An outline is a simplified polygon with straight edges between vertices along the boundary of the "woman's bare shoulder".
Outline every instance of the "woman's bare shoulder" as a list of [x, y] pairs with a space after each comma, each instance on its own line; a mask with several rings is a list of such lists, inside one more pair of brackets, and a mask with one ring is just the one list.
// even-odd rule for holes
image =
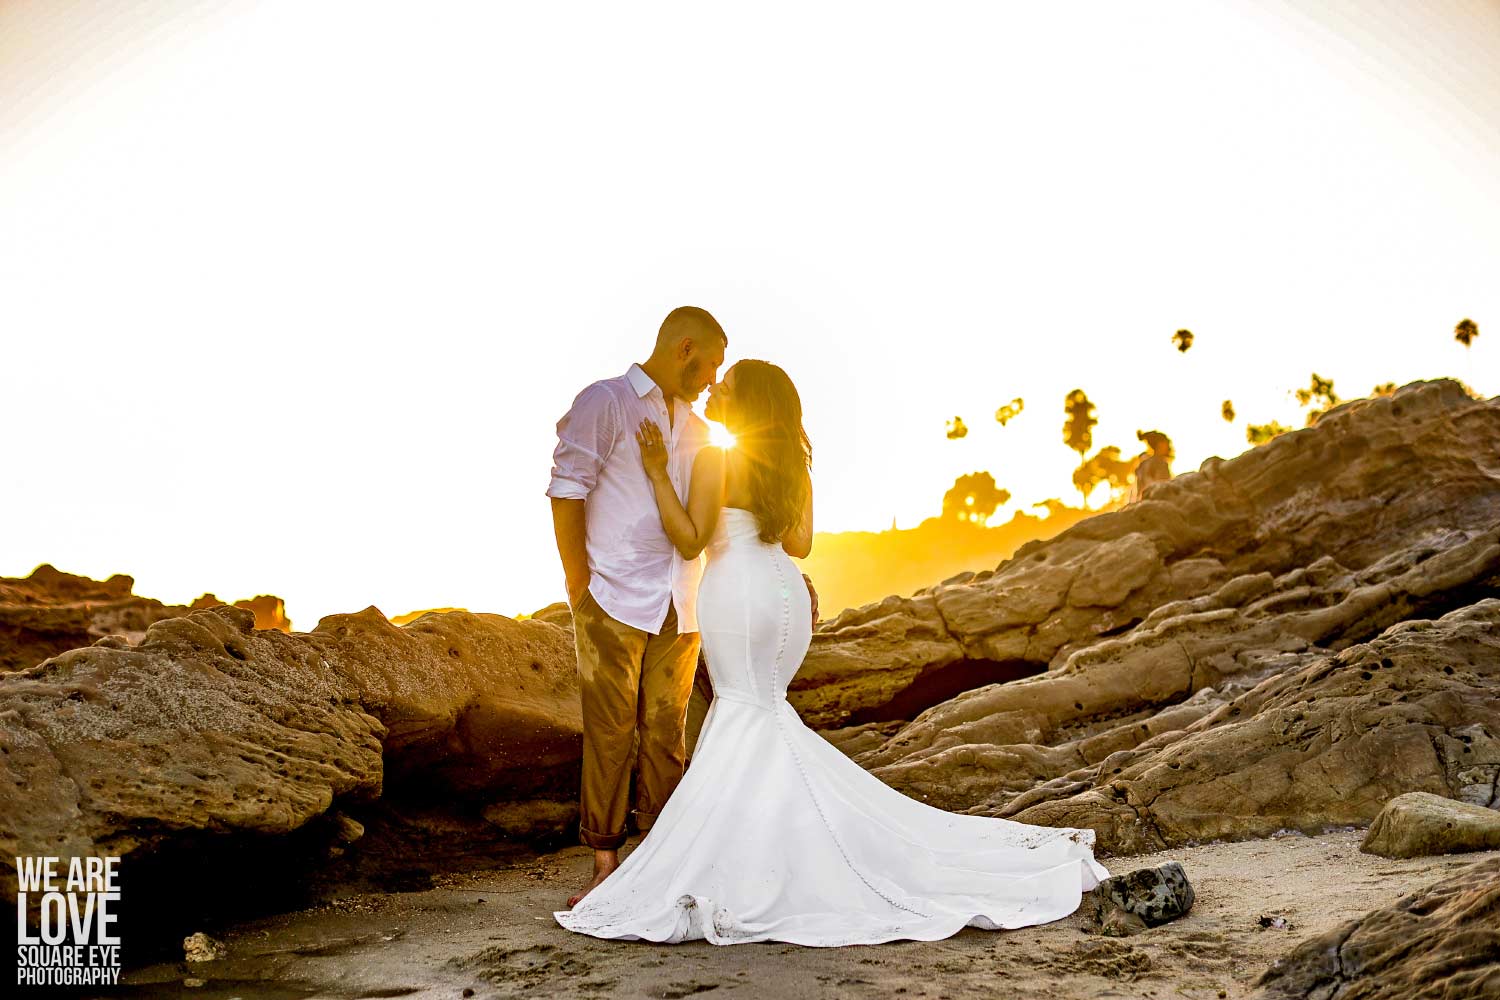
[[694, 461], [694, 468], [723, 468], [726, 458], [726, 449], [715, 445], [704, 445], [696, 454]]

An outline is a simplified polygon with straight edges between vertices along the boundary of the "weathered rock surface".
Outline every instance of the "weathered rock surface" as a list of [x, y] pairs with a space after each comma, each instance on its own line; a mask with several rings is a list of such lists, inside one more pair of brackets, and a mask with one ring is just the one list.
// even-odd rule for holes
[[1257, 1000], [1287, 1000], [1305, 998], [1352, 1000], [1459, 1000], [1500, 997], [1500, 859], [1492, 859], [1466, 867], [1450, 877], [1303, 943], [1274, 963], [1257, 981]]
[[[287, 833], [327, 810], [334, 800], [378, 796], [381, 788], [381, 743], [386, 728], [359, 704], [357, 687], [303, 643], [280, 632], [253, 632], [250, 611], [221, 607], [155, 623], [137, 647], [115, 636], [0, 679], [0, 849], [13, 855], [126, 856], [188, 830]], [[14, 871], [0, 865], [0, 885], [14, 894]]]
[[[65, 651], [89, 645], [108, 635], [117, 635], [134, 644], [141, 641], [151, 623], [188, 614], [192, 610], [224, 604], [210, 593], [195, 599], [191, 606], [171, 605], [133, 593], [134, 578], [119, 573], [103, 581], [59, 571], [49, 564], [42, 564], [27, 578], [0, 578], [0, 673], [26, 668]], [[291, 631], [281, 598], [265, 595], [232, 603], [255, 613], [257, 627]]]
[[132, 594], [134, 579], [118, 573], [103, 582], [59, 571], [49, 564], [42, 564], [26, 578], [0, 578], [0, 673], [29, 667], [66, 650], [88, 645], [105, 635], [122, 634], [138, 642], [152, 622], [185, 614], [189, 609]]
[[1391, 799], [1376, 817], [1360, 849], [1366, 852], [1392, 858], [1404, 858], [1469, 851], [1500, 849], [1500, 810], [1420, 792], [1410, 792]]
[[[404, 629], [391, 625], [376, 609], [325, 618], [311, 634], [254, 629], [250, 610], [221, 606], [154, 623], [138, 645], [114, 635], [0, 679], [0, 850], [10, 854], [124, 855], [157, 849], [191, 834], [285, 834], [297, 830], [335, 805], [373, 799], [393, 785], [430, 798], [469, 797], [477, 802], [576, 796], [580, 725], [571, 633], [547, 623], [464, 613], [428, 615]], [[13, 894], [16, 887], [11, 866], [0, 866], [0, 887]]]
[[519, 621], [503, 615], [463, 612], [428, 614], [403, 627], [393, 625], [373, 606], [361, 612], [324, 617], [313, 632], [296, 635], [357, 686], [359, 703], [385, 725], [386, 782], [412, 782], [445, 794], [510, 799], [575, 795], [581, 748], [581, 719], [572, 631], [538, 620]]
[[1196, 894], [1180, 862], [1172, 861], [1153, 868], [1143, 868], [1105, 879], [1088, 894], [1083, 904], [1093, 923], [1107, 936], [1124, 936], [1177, 919], [1190, 911]]
[[996, 714], [1010, 714], [1007, 731], [1040, 725], [1036, 746], [1056, 746], [1069, 731], [1184, 701], [1200, 689], [1252, 683], [1309, 653], [1336, 652], [1405, 619], [1434, 617], [1500, 591], [1500, 399], [1474, 400], [1453, 380], [1405, 385], [1393, 395], [1349, 402], [1332, 409], [1314, 426], [1286, 434], [1227, 461], [1211, 457], [1199, 470], [1153, 486], [1144, 500], [1088, 519], [1045, 541], [1028, 543], [994, 571], [842, 614], [819, 628], [790, 696], [810, 725], [825, 728], [898, 717], [886, 708], [925, 672], [971, 667], [1006, 672], [1002, 680], [1048, 670], [1061, 676], [1028, 687], [1022, 704], [1004, 696], [991, 705], [979, 691], [953, 701], [904, 733], [875, 766], [954, 743], [954, 731]]
[[254, 628], [259, 629], [274, 629], [288, 633], [292, 631], [291, 623], [285, 612], [284, 602], [281, 598], [270, 595], [259, 595], [253, 598], [239, 600], [232, 602], [221, 601], [213, 593], [206, 593], [193, 600], [189, 607], [193, 610], [223, 605], [227, 603], [252, 611], [255, 617]]
[[556, 602], [533, 613], [529, 617], [536, 620], [549, 622], [568, 629], [572, 628], [572, 616], [570, 606], [565, 602]]
[[1389, 798], [1413, 789], [1490, 805], [1500, 773], [1500, 600], [1489, 599], [1436, 620], [1402, 622], [1374, 639], [1268, 679], [1182, 729], [1167, 732], [1007, 800], [988, 811], [1032, 824], [1092, 827], [1101, 847], [1121, 853], [1209, 840], [1267, 836], [1283, 828], [1315, 833], [1334, 827], [1369, 824]]
[[[928, 629], [922, 644], [941, 651], [928, 666], [984, 663], [1047, 668], [1037, 676], [974, 688], [928, 709], [900, 728], [867, 726], [826, 735], [889, 784], [942, 808], [1096, 829], [1103, 850], [1148, 850], [1205, 839], [1369, 823], [1388, 797], [1417, 789], [1487, 805], [1494, 800], [1500, 716], [1494, 595], [1500, 595], [1500, 400], [1476, 401], [1445, 380], [1402, 387], [1395, 396], [1345, 404], [1311, 427], [1152, 488], [1146, 500], [1076, 525], [1052, 540], [1029, 546], [987, 578], [939, 587], [930, 595], [944, 630]], [[837, 634], [860, 617], [850, 613], [821, 631], [805, 668], [857, 649]], [[875, 660], [875, 675], [920, 672], [922, 659], [892, 640]], [[845, 689], [845, 708], [861, 702], [855, 680]], [[902, 609], [895, 598], [859, 614]], [[871, 682], [866, 703], [890, 697]]]

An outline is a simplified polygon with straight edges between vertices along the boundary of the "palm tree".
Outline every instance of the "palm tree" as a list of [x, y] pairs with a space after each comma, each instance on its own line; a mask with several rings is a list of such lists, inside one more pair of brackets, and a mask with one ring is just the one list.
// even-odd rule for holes
[[[1085, 456], [1092, 444], [1092, 429], [1098, 422], [1093, 413], [1095, 406], [1088, 399], [1083, 390], [1075, 389], [1068, 393], [1065, 399], [1065, 409], [1066, 417], [1063, 429], [1063, 435], [1066, 446], [1079, 453], [1081, 467], [1085, 463]], [[1084, 506], [1087, 507], [1087, 492], [1075, 475], [1075, 483], [1083, 493]]]
[[1024, 399], [1017, 397], [1009, 403], [1001, 406], [995, 413], [995, 418], [1002, 427], [1007, 425], [1009, 421], [1019, 415], [1024, 408]]

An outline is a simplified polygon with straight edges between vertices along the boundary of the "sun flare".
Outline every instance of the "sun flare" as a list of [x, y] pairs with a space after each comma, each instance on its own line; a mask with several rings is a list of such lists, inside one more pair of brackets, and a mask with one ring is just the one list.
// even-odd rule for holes
[[735, 446], [735, 437], [724, 425], [714, 422], [709, 422], [709, 433], [710, 443], [720, 448], [729, 449]]

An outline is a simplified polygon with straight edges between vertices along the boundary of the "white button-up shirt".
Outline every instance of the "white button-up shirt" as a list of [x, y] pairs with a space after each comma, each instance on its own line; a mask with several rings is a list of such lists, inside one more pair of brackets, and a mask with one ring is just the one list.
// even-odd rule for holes
[[637, 363], [622, 376], [598, 381], [585, 388], [557, 424], [558, 439], [547, 496], [565, 499], [585, 499], [586, 545], [590, 575], [589, 590], [604, 611], [621, 623], [658, 635], [671, 605], [675, 602], [678, 632], [697, 632], [696, 599], [704, 556], [685, 561], [666, 534], [635, 435], [641, 420], [650, 417], [660, 428], [668, 449], [667, 474], [679, 498], [686, 504], [693, 463], [699, 450], [708, 442], [707, 424], [681, 399], [673, 399], [674, 419], [669, 422], [663, 392]]

